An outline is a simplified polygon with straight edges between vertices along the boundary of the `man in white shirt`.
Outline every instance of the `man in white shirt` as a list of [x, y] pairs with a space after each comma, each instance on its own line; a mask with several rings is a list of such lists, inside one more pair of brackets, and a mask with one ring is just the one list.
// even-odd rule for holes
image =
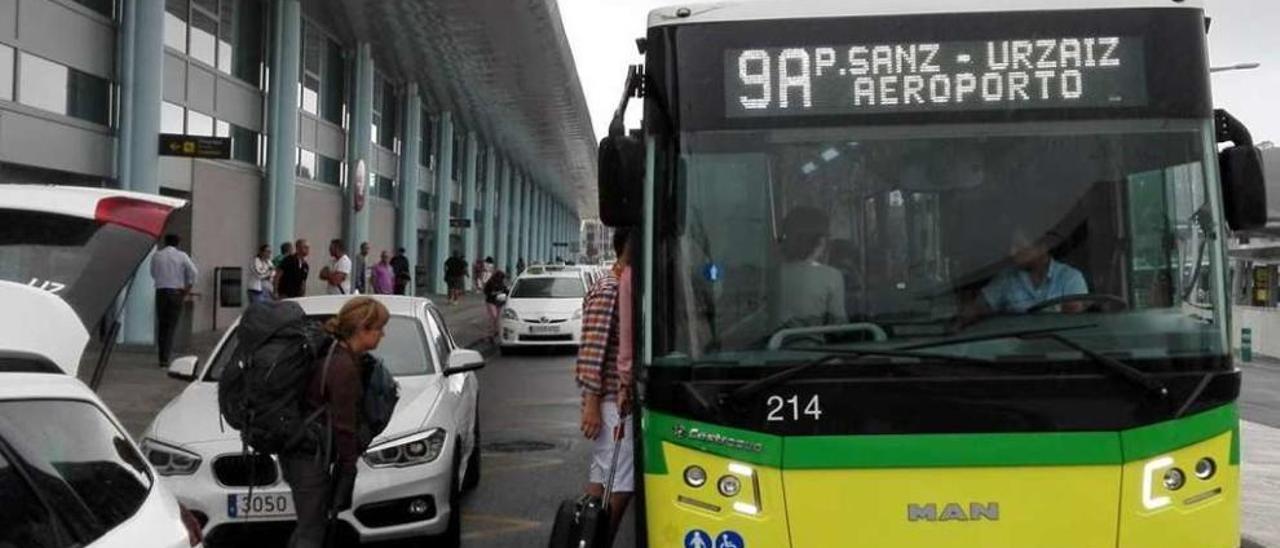
[[352, 262], [345, 252], [345, 247], [341, 239], [335, 239], [330, 242], [329, 251], [332, 259], [330, 265], [321, 270], [320, 278], [327, 282], [327, 294], [334, 295], [343, 295], [351, 293]]
[[198, 272], [190, 257], [177, 247], [180, 243], [180, 238], [175, 234], [169, 234], [164, 237], [164, 247], [152, 255], [151, 273], [155, 286], [155, 307], [156, 341], [160, 368], [168, 367], [172, 349], [174, 333], [180, 318], [184, 301], [194, 285]]

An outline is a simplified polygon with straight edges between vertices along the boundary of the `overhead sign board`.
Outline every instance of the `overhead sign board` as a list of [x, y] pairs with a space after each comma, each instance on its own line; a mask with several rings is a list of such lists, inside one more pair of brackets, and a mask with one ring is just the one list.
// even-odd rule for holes
[[159, 155], [164, 156], [171, 156], [210, 159], [231, 159], [231, 137], [209, 137], [162, 133], [159, 137]]

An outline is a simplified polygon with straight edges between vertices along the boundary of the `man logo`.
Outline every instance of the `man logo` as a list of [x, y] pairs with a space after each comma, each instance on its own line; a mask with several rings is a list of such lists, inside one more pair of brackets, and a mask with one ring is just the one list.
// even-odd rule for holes
[[999, 503], [993, 502], [985, 503], [970, 502], [968, 506], [968, 511], [958, 503], [945, 503], [940, 512], [937, 504], [933, 503], [923, 504], [908, 504], [907, 512], [909, 522], [924, 521], [932, 522], [951, 521], [978, 521], [982, 520], [999, 521]]

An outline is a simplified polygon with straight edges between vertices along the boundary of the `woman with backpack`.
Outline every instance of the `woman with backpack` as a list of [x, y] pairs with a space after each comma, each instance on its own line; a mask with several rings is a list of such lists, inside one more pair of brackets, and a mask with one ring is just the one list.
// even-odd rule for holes
[[285, 480], [291, 487], [298, 522], [289, 543], [290, 548], [322, 548], [332, 517], [350, 507], [356, 474], [356, 463], [369, 441], [361, 433], [365, 420], [361, 407], [370, 360], [366, 359], [367, 353], [378, 348], [390, 316], [385, 306], [370, 297], [356, 297], [347, 302], [337, 315], [325, 323], [325, 329], [336, 341], [315, 368], [315, 374], [306, 390], [306, 401], [312, 409], [325, 409], [320, 423], [328, 426], [321, 437], [330, 441], [317, 449], [281, 455], [280, 462]]

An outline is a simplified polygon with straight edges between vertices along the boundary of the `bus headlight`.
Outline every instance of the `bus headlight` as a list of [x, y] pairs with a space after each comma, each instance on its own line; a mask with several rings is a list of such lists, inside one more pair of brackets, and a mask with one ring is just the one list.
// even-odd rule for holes
[[1180, 469], [1175, 467], [1176, 468], [1171, 468], [1165, 472], [1163, 480], [1165, 487], [1170, 490], [1175, 491], [1181, 488], [1185, 483], [1186, 477], [1184, 472]]
[[1196, 463], [1194, 472], [1197, 478], [1204, 480], [1210, 479], [1216, 472], [1216, 463], [1212, 458], [1206, 457], [1201, 459]]
[[731, 475], [727, 475], [722, 477], [718, 480], [717, 487], [719, 491], [723, 496], [731, 498], [739, 494], [741, 487], [741, 481], [735, 476]]
[[684, 474], [685, 483], [689, 486], [695, 488], [699, 488], [706, 483], [707, 477], [705, 470], [697, 465], [691, 465], [685, 469]]

